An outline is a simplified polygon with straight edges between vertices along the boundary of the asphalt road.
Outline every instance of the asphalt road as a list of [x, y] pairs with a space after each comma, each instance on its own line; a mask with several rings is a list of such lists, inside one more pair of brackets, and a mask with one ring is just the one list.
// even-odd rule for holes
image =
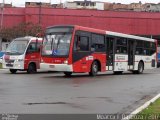
[[79, 113], [77, 114], [98, 113], [129, 113], [131, 112], [148, 100], [149, 100], [157, 94], [160, 93], [160, 69], [155, 69], [153, 70], [147, 70], [142, 74], [138, 75], [127, 72], [121, 75], [114, 75], [110, 72], [101, 74], [95, 77], [91, 77], [86, 74], [74, 74], [71, 78], [64, 77], [63, 73], [48, 73], [42, 72], [35, 74], [26, 74], [26, 72], [20, 72], [16, 74], [11, 74], [5, 70], [0, 70], [0, 113], [29, 113], [40, 114], [44, 113], [55, 114], [57, 113], [62, 114]]

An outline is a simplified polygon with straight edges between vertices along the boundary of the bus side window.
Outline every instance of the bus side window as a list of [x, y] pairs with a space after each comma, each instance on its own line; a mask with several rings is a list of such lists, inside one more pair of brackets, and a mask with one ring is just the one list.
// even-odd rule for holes
[[36, 48], [36, 43], [30, 43], [29, 47], [28, 48], [27, 52], [36, 52], [37, 51]]
[[80, 38], [77, 34], [75, 37], [74, 46], [74, 51], [79, 51], [80, 49]]
[[104, 35], [94, 34], [92, 34], [92, 38], [91, 51], [100, 52], [104, 52], [105, 50], [105, 39]]
[[143, 54], [147, 51], [144, 51], [144, 42], [140, 40], [136, 40], [136, 50], [135, 54], [138, 55], [145, 55]]
[[80, 45], [80, 51], [89, 51], [89, 38], [85, 36], [81, 36], [80, 39], [79, 43]]
[[127, 54], [127, 39], [125, 38], [117, 38], [116, 42], [117, 40], [116, 45], [116, 53], [125, 54]]
[[79, 51], [89, 51], [89, 38], [86, 36], [75, 36], [74, 49], [74, 50]]

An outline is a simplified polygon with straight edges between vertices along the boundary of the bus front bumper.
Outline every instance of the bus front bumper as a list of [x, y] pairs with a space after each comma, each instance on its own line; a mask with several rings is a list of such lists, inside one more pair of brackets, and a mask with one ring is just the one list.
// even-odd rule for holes
[[18, 63], [9, 63], [3, 62], [2, 65], [3, 69], [11, 69], [24, 70], [24, 62]]
[[73, 68], [72, 65], [64, 64], [52, 64], [44, 63], [40, 63], [40, 69], [43, 69], [51, 71], [57, 71], [61, 72], [59, 71], [64, 72], [73, 72]]

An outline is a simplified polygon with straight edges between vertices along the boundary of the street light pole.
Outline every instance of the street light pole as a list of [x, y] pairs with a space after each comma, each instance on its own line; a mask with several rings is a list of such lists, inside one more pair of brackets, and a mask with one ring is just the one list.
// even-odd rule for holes
[[1, 20], [0, 29], [4, 28], [3, 27], [3, 22], [4, 12], [4, 8], [5, 0], [3, 0], [2, 6], [0, 7], [2, 7], [1, 10]]

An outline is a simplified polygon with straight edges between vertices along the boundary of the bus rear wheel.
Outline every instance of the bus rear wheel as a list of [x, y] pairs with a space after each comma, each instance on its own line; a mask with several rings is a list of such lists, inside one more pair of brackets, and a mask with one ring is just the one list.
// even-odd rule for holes
[[144, 65], [142, 61], [140, 62], [139, 62], [138, 66], [138, 70], [132, 72], [135, 74], [142, 74], [144, 70]]
[[137, 72], [138, 74], [142, 74], [144, 69], [144, 65], [143, 62], [139, 62], [138, 67], [138, 71]]
[[94, 61], [91, 66], [91, 69], [89, 73], [90, 76], [96, 76], [98, 72], [99, 67], [97, 62], [95, 61]]
[[15, 69], [10, 69], [10, 71], [13, 75], [14, 74], [18, 71]]
[[72, 72], [64, 72], [65, 76], [70, 77], [72, 74]]
[[32, 74], [37, 72], [36, 65], [32, 63], [30, 63], [28, 67], [27, 72], [28, 74]]

